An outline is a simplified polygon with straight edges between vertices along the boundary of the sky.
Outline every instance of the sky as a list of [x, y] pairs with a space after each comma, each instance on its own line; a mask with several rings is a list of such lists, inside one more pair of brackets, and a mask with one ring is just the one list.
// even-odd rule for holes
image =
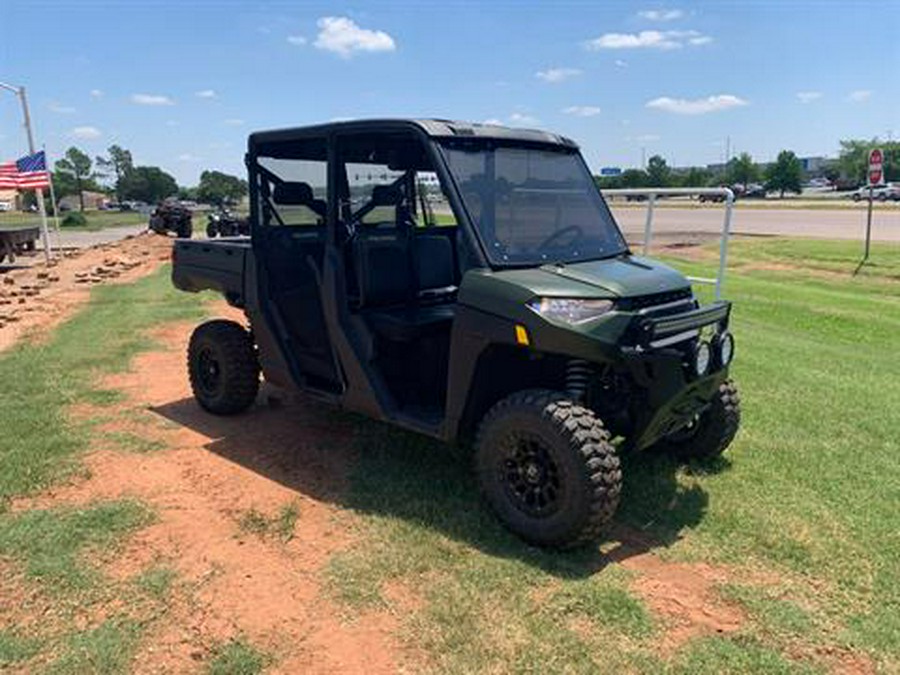
[[[251, 131], [365, 117], [434, 117], [542, 128], [569, 136], [578, 143], [592, 168], [641, 166], [642, 158], [660, 153], [673, 167], [721, 162], [726, 153], [748, 152], [758, 161], [769, 161], [783, 148], [803, 156], [836, 156], [841, 138], [900, 138], [900, 45], [896, 25], [900, 1], [623, 2], [400, 1], [351, 3], [169, 0], [72, 1], [0, 0], [0, 82], [26, 86], [38, 145], [45, 144], [52, 161], [74, 144], [94, 157], [114, 142], [131, 150], [137, 165], [159, 165], [186, 185], [195, 185], [204, 168], [242, 174], [246, 137]], [[27, 149], [17, 97], [0, 90], [0, 162], [23, 155]]]

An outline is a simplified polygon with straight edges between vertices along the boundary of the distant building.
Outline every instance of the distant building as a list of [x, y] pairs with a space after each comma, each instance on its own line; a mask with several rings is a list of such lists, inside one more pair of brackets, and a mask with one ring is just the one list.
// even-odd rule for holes
[[0, 190], [0, 207], [4, 210], [21, 210], [22, 206], [21, 195], [15, 190]]
[[[98, 192], [84, 191], [83, 196], [85, 209], [97, 209], [109, 202], [109, 198], [106, 194]], [[76, 193], [59, 199], [59, 207], [63, 210], [77, 210], [80, 206], [79, 196]]]

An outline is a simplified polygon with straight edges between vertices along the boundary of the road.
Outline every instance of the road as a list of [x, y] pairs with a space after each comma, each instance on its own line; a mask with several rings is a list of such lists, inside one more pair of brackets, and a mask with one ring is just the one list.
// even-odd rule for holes
[[[738, 209], [733, 210], [732, 231], [737, 234], [800, 236], [837, 239], [860, 239], [864, 237], [866, 221], [866, 208], [862, 207], [857, 210], [791, 209]], [[702, 208], [694, 209], [657, 207], [654, 212], [654, 235], [661, 234], [668, 238], [676, 235], [717, 234], [721, 232], [725, 209]], [[876, 241], [900, 242], [900, 208], [887, 210], [876, 210], [873, 215], [872, 239]], [[642, 233], [646, 216], [646, 209], [630, 207], [625, 208], [613, 206], [612, 209], [620, 225], [626, 234]]]
[[[95, 231], [82, 231], [61, 229], [58, 236], [51, 226], [50, 237], [51, 249], [60, 246], [64, 248], [85, 248], [95, 245], [109, 243], [121, 240], [130, 235], [134, 235], [147, 230], [147, 224], [141, 224], [121, 226]], [[40, 240], [37, 247], [42, 248]]]

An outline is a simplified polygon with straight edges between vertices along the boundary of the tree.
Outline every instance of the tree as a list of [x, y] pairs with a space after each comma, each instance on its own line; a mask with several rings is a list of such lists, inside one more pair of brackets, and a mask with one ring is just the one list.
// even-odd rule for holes
[[712, 173], [707, 169], [699, 167], [692, 167], [678, 177], [678, 184], [682, 187], [706, 187], [710, 182], [712, 178]]
[[648, 183], [648, 176], [645, 171], [637, 169], [629, 169], [624, 171], [621, 177], [621, 183], [624, 188], [636, 188], [645, 187]]
[[842, 177], [857, 183], [865, 181], [868, 163], [868, 155], [873, 148], [878, 147], [882, 149], [884, 154], [884, 172], [886, 181], [895, 181], [900, 180], [900, 142], [885, 142], [874, 138], [870, 140], [851, 139], [840, 141], [841, 148], [838, 160], [838, 165]]
[[89, 156], [75, 147], [70, 147], [66, 152], [64, 158], [57, 161], [55, 167], [61, 183], [65, 185], [67, 180], [71, 181], [71, 194], [78, 193], [80, 210], [84, 212], [84, 203], [83, 192], [89, 187], [97, 187], [94, 181], [98, 174], [92, 172], [92, 162]]
[[238, 177], [215, 171], [204, 171], [201, 175], [197, 193], [199, 201], [219, 206], [223, 205], [228, 202], [238, 201], [248, 193], [248, 183]]
[[745, 186], [751, 183], [758, 182], [760, 175], [759, 169], [749, 153], [744, 152], [740, 155], [731, 159], [728, 163], [726, 170], [727, 182], [730, 184], [740, 184]]
[[671, 179], [671, 171], [663, 157], [659, 155], [653, 155], [648, 160], [646, 172], [648, 179], [649, 187], [666, 187], [670, 185]]
[[770, 165], [767, 171], [767, 190], [779, 190], [782, 199], [786, 191], [790, 191], [800, 195], [802, 189], [803, 169], [800, 161], [792, 151], [784, 150], [778, 154], [776, 162]]
[[154, 203], [177, 194], [178, 188], [176, 181], [172, 176], [157, 167], [135, 167], [122, 178], [120, 188], [121, 199], [141, 201], [148, 203]]
[[117, 201], [122, 201], [121, 184], [123, 180], [134, 168], [131, 152], [117, 145], [112, 145], [107, 150], [109, 157], [97, 156], [95, 161], [98, 168], [108, 174], [110, 173], [115, 177], [114, 186]]

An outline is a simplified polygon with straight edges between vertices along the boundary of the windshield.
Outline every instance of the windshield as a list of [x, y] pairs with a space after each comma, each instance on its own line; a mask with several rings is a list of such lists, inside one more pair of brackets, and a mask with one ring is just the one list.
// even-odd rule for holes
[[627, 250], [626, 244], [579, 154], [570, 148], [543, 146], [530, 147], [498, 145], [492, 141], [460, 142], [447, 141], [442, 147], [451, 172], [460, 190], [465, 207], [484, 244], [491, 263], [500, 266], [575, 262], [617, 255]]

